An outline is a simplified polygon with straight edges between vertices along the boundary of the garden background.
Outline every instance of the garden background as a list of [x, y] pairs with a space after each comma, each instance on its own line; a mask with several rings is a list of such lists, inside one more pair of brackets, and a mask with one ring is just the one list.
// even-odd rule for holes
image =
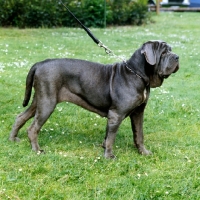
[[95, 45], [85, 32], [79, 28], [31, 28], [21, 29], [10, 27], [0, 29], [0, 120], [1, 124], [0, 133], [0, 199], [25, 200], [83, 199], [87, 200], [94, 199], [131, 199], [135, 200], [162, 199], [200, 199], [200, 161], [199, 157], [200, 147], [200, 96], [199, 92], [200, 80], [200, 45], [199, 30], [200, 18], [199, 13], [179, 13], [165, 12], [157, 16], [152, 14], [150, 23], [139, 26], [110, 26], [106, 28], [90, 28], [95, 35], [118, 55], [128, 58], [145, 42], [149, 40], [164, 40], [172, 46], [173, 51], [180, 56], [180, 70], [167, 79], [160, 88], [152, 89], [150, 97], [145, 113], [144, 122], [145, 144], [154, 154], [150, 156], [140, 156], [134, 147], [129, 119], [125, 119], [119, 130], [114, 148], [114, 152], [118, 159], [113, 160], [106, 160], [103, 156], [103, 150], [100, 146], [105, 134], [106, 119], [72, 104], [68, 103], [58, 104], [53, 114], [43, 127], [39, 137], [39, 143], [46, 153], [39, 155], [31, 151], [26, 131], [31, 122], [31, 120], [22, 128], [19, 134], [21, 142], [16, 144], [7, 140], [17, 114], [25, 110], [22, 106], [26, 76], [31, 66], [36, 62], [49, 58], [59, 58], [64, 57], [77, 58], [104, 63], [112, 63], [121, 61], [108, 55], [102, 49]]

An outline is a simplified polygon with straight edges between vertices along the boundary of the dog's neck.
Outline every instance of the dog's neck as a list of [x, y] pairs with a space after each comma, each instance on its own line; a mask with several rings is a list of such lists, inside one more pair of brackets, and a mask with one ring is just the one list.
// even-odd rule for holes
[[146, 68], [146, 61], [143, 54], [141, 54], [141, 49], [138, 49], [131, 57], [126, 63], [129, 69], [130, 68], [132, 70], [142, 78], [146, 85], [150, 85], [149, 84], [148, 70]]

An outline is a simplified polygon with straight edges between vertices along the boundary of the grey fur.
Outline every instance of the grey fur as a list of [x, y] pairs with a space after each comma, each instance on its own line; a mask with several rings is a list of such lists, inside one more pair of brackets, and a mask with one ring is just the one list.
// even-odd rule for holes
[[35, 92], [32, 103], [27, 110], [17, 116], [10, 135], [10, 140], [15, 141], [19, 141], [17, 135], [19, 130], [30, 118], [35, 117], [32, 123], [28, 130], [28, 136], [34, 151], [41, 151], [37, 139], [40, 129], [52, 113], [57, 103], [64, 101], [72, 102], [88, 110], [108, 118], [105, 139], [102, 146], [105, 150], [104, 154], [106, 158], [113, 158], [112, 147], [114, 143], [117, 131], [123, 119], [129, 116], [131, 120], [132, 129], [133, 133], [134, 143], [139, 153], [147, 155], [151, 153], [144, 147], [143, 138], [143, 113], [149, 97], [150, 87], [160, 87], [164, 79], [179, 69], [179, 57], [175, 54], [171, 52], [171, 48], [167, 43], [160, 41], [148, 41], [141, 46], [132, 56], [127, 62], [127, 67], [125, 62], [106, 65], [77, 59], [51, 59], [36, 63], [30, 70], [27, 76], [25, 96], [23, 104], [25, 107], [30, 99], [32, 87], [34, 85]]

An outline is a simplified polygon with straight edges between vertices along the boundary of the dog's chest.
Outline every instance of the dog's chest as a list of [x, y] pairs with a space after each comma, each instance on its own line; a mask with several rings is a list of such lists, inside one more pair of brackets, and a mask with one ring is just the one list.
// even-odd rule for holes
[[145, 102], [147, 98], [147, 92], [146, 87], [143, 92], [143, 102]]

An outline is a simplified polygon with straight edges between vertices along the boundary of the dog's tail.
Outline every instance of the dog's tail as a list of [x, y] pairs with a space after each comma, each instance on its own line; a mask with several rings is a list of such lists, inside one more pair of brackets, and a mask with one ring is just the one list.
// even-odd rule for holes
[[24, 99], [23, 103], [23, 107], [26, 107], [27, 106], [31, 96], [32, 89], [34, 78], [35, 72], [37, 68], [37, 64], [33, 65], [28, 74], [26, 80], [26, 86]]

